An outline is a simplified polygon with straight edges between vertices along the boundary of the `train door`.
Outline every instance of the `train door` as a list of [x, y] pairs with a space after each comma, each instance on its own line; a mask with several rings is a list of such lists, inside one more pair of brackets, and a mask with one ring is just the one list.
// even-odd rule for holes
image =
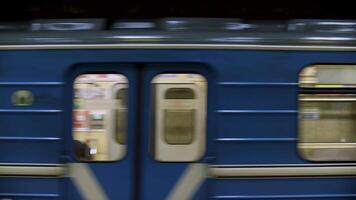
[[208, 199], [206, 189], [206, 166], [204, 163], [208, 162], [208, 156], [211, 149], [207, 148], [212, 141], [211, 124], [207, 123], [209, 119], [208, 104], [210, 98], [208, 98], [208, 89], [210, 89], [208, 84], [209, 76], [206, 72], [204, 66], [189, 64], [184, 65], [180, 64], [152, 64], [146, 65], [146, 69], [142, 79], [144, 87], [142, 92], [144, 96], [142, 103], [142, 128], [141, 133], [143, 137], [141, 139], [141, 186], [140, 194], [141, 199]]
[[85, 64], [75, 66], [68, 76], [69, 78], [66, 90], [67, 95], [66, 102], [66, 142], [65, 146], [69, 171], [69, 176], [67, 184], [67, 199], [87, 199], [91, 200], [120, 199], [133, 199], [136, 175], [135, 156], [136, 156], [135, 145], [136, 132], [135, 125], [137, 102], [136, 103], [137, 73], [136, 66], [129, 64], [117, 64], [113, 65], [101, 64]]
[[207, 100], [207, 79], [199, 71], [192, 73], [180, 72], [166, 73], [157, 65], [139, 65], [125, 65], [108, 67], [105, 73], [99, 65], [79, 67], [73, 74], [71, 88], [72, 94], [70, 124], [70, 142], [67, 144], [70, 156], [69, 172], [70, 178], [68, 199], [77, 199], [189, 199], [196, 196], [205, 179], [205, 165], [207, 136], [206, 132]]

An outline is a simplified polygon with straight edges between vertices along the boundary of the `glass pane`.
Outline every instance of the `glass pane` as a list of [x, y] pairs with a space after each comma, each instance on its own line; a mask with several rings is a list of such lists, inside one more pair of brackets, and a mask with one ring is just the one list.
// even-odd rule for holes
[[117, 74], [85, 74], [77, 77], [74, 82], [73, 118], [73, 137], [75, 145], [75, 154], [78, 159], [82, 161], [112, 161], [121, 159], [124, 155], [126, 150], [125, 144], [126, 126], [126, 95], [128, 83], [125, 76]]
[[168, 144], [190, 144], [193, 140], [194, 131], [195, 125], [194, 127], [195, 122], [194, 117], [194, 110], [189, 110], [185, 111], [181, 110], [165, 110], [165, 129], [164, 133], [165, 135], [165, 139]]
[[123, 89], [119, 89], [116, 95], [116, 99], [117, 99], [121, 101], [120, 104], [123, 106], [127, 106], [127, 88], [121, 88]]
[[325, 94], [321, 95], [314, 94], [312, 95], [300, 95], [300, 142], [332, 142], [341, 143], [356, 142], [356, 95], [332, 95], [326, 96]]
[[193, 89], [187, 88], [171, 88], [169, 89], [168, 89], [165, 95], [165, 98], [168, 99], [193, 99], [195, 98]]
[[125, 144], [126, 138], [125, 139], [126, 133], [126, 125], [127, 105], [127, 88], [123, 88], [119, 87], [121, 89], [118, 89], [116, 95], [116, 99], [118, 100], [119, 108], [118, 110], [117, 108], [116, 119], [117, 119], [116, 122], [117, 122], [116, 127], [116, 139], [119, 144]]
[[126, 113], [126, 109], [121, 109], [117, 111], [117, 117], [116, 134], [116, 139], [119, 144], [125, 144], [126, 140], [125, 135], [126, 137]]
[[314, 87], [329, 88], [356, 87], [356, 65], [315, 65], [304, 68], [300, 74], [300, 87]]

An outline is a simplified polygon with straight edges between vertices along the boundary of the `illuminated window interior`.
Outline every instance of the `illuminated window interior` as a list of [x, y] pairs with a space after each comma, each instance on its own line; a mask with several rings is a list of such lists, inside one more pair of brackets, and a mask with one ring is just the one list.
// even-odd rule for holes
[[77, 77], [74, 82], [73, 117], [73, 129], [74, 149], [77, 159], [84, 161], [110, 161], [122, 159], [126, 151], [125, 141], [126, 135], [127, 96], [128, 82], [125, 76], [118, 74], [85, 74]]
[[345, 161], [356, 160], [356, 68], [354, 65], [314, 65], [309, 67], [304, 68], [300, 75], [299, 112], [299, 142], [298, 146], [301, 154], [306, 160], [321, 161]]

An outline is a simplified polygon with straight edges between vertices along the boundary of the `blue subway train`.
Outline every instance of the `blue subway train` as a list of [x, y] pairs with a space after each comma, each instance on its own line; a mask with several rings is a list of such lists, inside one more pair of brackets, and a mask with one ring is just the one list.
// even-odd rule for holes
[[117, 20], [109, 23], [102, 19], [76, 19], [36, 20], [23, 24], [0, 24], [0, 199], [7, 200], [61, 199], [76, 200], [114, 200], [118, 199], [169, 200], [204, 199], [273, 200], [315, 200], [320, 199], [337, 200], [356, 199], [356, 21], [334, 20], [250, 21], [235, 19], [182, 18], [168, 18], [157, 20]]

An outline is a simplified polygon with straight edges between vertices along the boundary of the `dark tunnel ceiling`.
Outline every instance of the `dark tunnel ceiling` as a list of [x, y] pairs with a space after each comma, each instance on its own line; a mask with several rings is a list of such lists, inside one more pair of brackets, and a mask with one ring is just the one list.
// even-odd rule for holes
[[356, 19], [356, 13], [351, 1], [324, 1], [320, 0], [300, 1], [267, 1], [247, 0], [243, 1], [237, 0], [233, 1], [217, 0], [208, 0], [204, 1], [200, 0], [182, 1], [175, 0], [157, 1], [137, 1], [103, 0], [99, 1], [87, 0], [61, 0], [33, 1], [30, 0], [26, 1], [1, 1], [0, 12], [0, 21], [19, 21], [35, 19], [56, 18], [95, 18], [120, 19], [154, 19], [166, 17], [189, 17], [234, 18], [265, 20], [305, 19]]

